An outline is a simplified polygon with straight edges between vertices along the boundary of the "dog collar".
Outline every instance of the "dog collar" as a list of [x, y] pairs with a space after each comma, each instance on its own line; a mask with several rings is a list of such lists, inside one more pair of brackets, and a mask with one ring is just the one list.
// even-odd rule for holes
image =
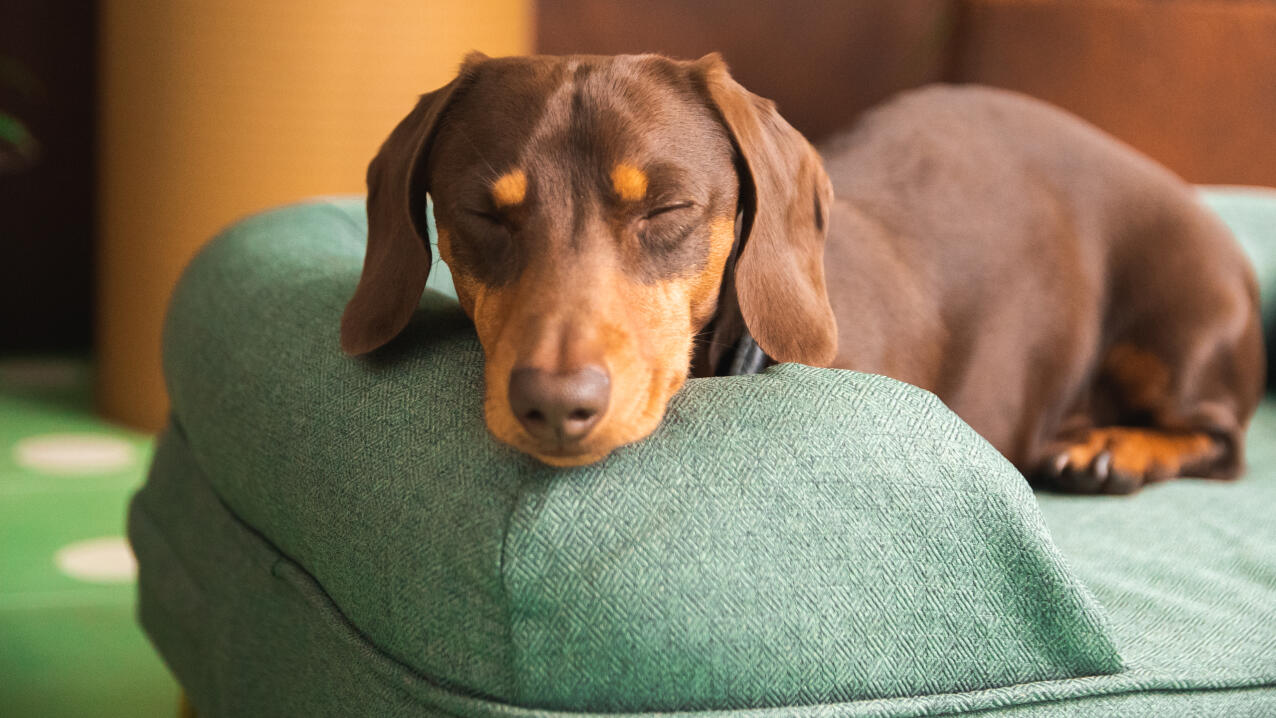
[[746, 329], [737, 343], [733, 357], [727, 372], [730, 376], [758, 374], [770, 363], [770, 359], [760, 347]]

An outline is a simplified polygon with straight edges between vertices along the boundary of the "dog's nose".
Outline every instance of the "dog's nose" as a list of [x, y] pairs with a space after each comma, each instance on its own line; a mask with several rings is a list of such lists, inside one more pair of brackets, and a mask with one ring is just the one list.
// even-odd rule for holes
[[560, 374], [533, 368], [518, 368], [513, 371], [510, 378], [508, 394], [513, 413], [531, 436], [541, 441], [560, 443], [574, 442], [584, 437], [594, 426], [607, 408], [610, 392], [610, 381], [607, 372], [597, 366], [589, 366]]

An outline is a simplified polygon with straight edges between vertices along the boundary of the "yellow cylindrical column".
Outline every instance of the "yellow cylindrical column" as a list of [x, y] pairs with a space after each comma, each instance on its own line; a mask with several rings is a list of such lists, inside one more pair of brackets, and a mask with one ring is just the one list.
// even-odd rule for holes
[[180, 271], [197, 248], [223, 226], [244, 214], [313, 195], [362, 192], [366, 164], [395, 123], [412, 108], [416, 96], [448, 82], [465, 52], [475, 48], [495, 56], [529, 52], [532, 40], [532, 0], [171, 0], [159, 4], [134, 0], [105, 0], [101, 16], [98, 301], [97, 311], [98, 405], [108, 417], [145, 429], [161, 428], [168, 408], [160, 371], [160, 333], [164, 307]]

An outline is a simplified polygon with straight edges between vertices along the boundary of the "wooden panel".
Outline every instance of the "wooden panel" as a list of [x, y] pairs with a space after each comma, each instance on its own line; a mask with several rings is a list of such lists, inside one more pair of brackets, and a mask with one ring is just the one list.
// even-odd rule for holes
[[1240, 0], [1205, 2], [1200, 0], [969, 0], [964, 11], [954, 77], [1027, 92], [1072, 110], [1147, 153], [1194, 182], [1276, 185], [1276, 143], [1273, 139], [1273, 120], [1276, 116], [1276, 2]]
[[145, 429], [162, 426], [167, 411], [160, 370], [159, 337], [164, 306], [177, 276], [196, 248], [217, 230], [241, 215], [312, 195], [362, 192], [366, 164], [395, 123], [411, 109], [417, 95], [448, 82], [466, 51], [477, 48], [492, 54], [522, 54], [530, 49], [532, 11], [529, 0], [460, 0], [349, 2], [345, 0], [174, 0], [158, 3], [135, 0], [107, 0], [102, 5], [101, 56], [101, 243], [98, 278], [99, 404], [108, 416]]
[[767, 0], [649, 0], [627, 3], [598, 0], [540, 0], [537, 6], [537, 50], [545, 54], [654, 52], [691, 59], [712, 51], [723, 52], [735, 77], [751, 90], [776, 101], [785, 117], [810, 138], [817, 139], [849, 123], [860, 111], [899, 90], [939, 79], [947, 62], [955, 3], [942, 0]]

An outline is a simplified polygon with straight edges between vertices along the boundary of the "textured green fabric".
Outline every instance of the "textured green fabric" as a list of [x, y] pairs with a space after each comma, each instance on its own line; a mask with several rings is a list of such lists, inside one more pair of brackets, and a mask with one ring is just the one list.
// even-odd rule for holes
[[430, 295], [404, 338], [372, 362], [350, 360], [338, 352], [333, 330], [359, 270], [362, 228], [334, 221], [334, 207], [310, 206], [258, 216], [225, 235], [196, 260], [175, 297], [165, 346], [174, 413], [211, 485], [231, 509], [314, 576], [346, 616], [388, 655], [449, 686], [512, 703], [579, 710], [655, 710], [789, 705], [971, 689], [1114, 671], [1120, 667], [1098, 609], [1061, 563], [1019, 474], [929, 393], [880, 377], [786, 365], [763, 376], [693, 382], [677, 399], [659, 433], [591, 468], [559, 472], [493, 442], [481, 424], [482, 356], [465, 317], [453, 301]]
[[1262, 298], [1265, 334], [1268, 339], [1267, 375], [1269, 393], [1276, 393], [1276, 329], [1276, 188], [1244, 187], [1215, 187], [1202, 190], [1203, 201], [1222, 216], [1250, 257], [1255, 268]]
[[595, 467], [555, 472], [492, 442], [480, 424], [481, 357], [467, 323], [451, 301], [429, 292], [407, 334], [370, 363], [343, 359], [336, 350], [336, 319], [357, 277], [364, 230], [360, 204], [340, 200], [290, 208], [242, 222], [202, 253], [179, 286], [166, 332], [166, 362], [176, 421], [162, 441], [150, 481], [134, 502], [130, 529], [140, 561], [142, 622], [206, 715], [545, 715], [528, 707], [607, 712], [763, 708], [768, 715], [927, 715], [1003, 708], [1015, 714], [1073, 715], [1076, 709], [1164, 716], [1166, 705], [1237, 716], [1275, 709], [1276, 631], [1276, 541], [1266, 511], [1276, 494], [1276, 417], [1268, 406], [1251, 434], [1252, 475], [1236, 485], [1182, 481], [1126, 499], [1041, 496], [1041, 509], [1014, 470], [930, 394], [880, 377], [786, 365], [757, 377], [690, 381], [656, 435]]
[[1276, 320], [1276, 189], [1238, 187], [1234, 188], [1216, 187], [1202, 190], [1201, 195], [1205, 203], [1223, 218], [1251, 259], [1256, 271], [1263, 300], [1263, 314], [1269, 321]]

